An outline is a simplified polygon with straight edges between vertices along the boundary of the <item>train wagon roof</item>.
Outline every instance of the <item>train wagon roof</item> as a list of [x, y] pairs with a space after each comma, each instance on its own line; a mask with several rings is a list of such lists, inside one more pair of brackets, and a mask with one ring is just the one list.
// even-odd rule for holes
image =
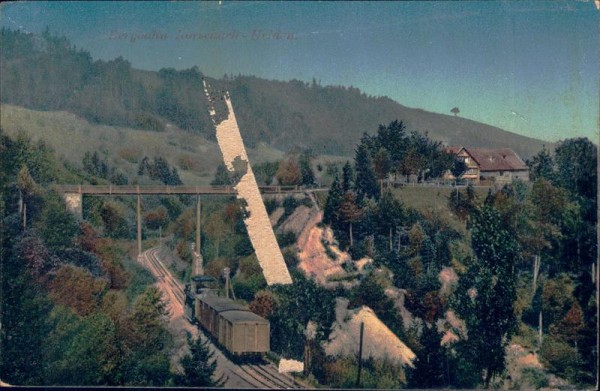
[[247, 308], [240, 304], [238, 304], [229, 299], [221, 297], [215, 296], [206, 296], [198, 298], [203, 302], [206, 303], [209, 307], [213, 308], [216, 312], [220, 313], [220, 312], [236, 310], [239, 311], [244, 311], [251, 312]]
[[232, 310], [230, 311], [226, 311], [220, 314], [221, 317], [227, 320], [232, 323], [248, 323], [269, 324], [269, 321], [252, 312], [247, 310], [245, 311]]

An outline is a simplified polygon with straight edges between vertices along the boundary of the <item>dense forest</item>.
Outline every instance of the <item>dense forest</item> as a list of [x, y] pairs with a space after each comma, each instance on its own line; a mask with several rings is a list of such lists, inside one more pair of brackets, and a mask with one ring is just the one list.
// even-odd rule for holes
[[405, 107], [386, 97], [368, 96], [356, 88], [340, 86], [323, 86], [314, 79], [311, 83], [295, 80], [287, 82], [271, 81], [244, 75], [226, 75], [217, 80], [204, 76], [199, 66], [186, 70], [164, 69], [154, 72], [136, 70], [122, 57], [109, 61], [95, 60], [84, 50], [73, 47], [66, 38], [54, 36], [48, 31], [40, 35], [28, 34], [3, 28], [1, 34], [3, 50], [0, 54], [0, 76], [3, 81], [1, 102], [39, 110], [62, 110], [74, 113], [96, 123], [145, 129], [151, 131], [163, 131], [171, 124], [214, 141], [214, 128], [208, 115], [208, 108], [202, 87], [203, 76], [216, 89], [230, 92], [242, 133], [247, 146], [252, 147], [263, 142], [285, 152], [294, 147], [309, 148], [319, 154], [351, 156], [355, 145], [365, 130], [375, 130], [378, 124], [401, 118], [407, 126], [422, 133], [427, 131], [432, 138], [450, 145], [468, 145], [474, 147], [510, 147], [525, 159], [532, 156], [543, 146], [541, 141], [513, 134], [494, 127], [452, 115], [443, 115]]

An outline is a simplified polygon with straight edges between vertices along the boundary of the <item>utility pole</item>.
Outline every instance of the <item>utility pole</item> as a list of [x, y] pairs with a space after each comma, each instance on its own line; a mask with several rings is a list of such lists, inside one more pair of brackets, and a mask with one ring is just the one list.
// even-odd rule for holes
[[360, 383], [362, 367], [362, 360], [363, 340], [364, 326], [364, 322], [361, 322], [360, 329], [359, 345], [358, 362], [358, 370], [356, 384], [356, 388], [360, 387]]
[[137, 234], [138, 254], [138, 258], [141, 254], [142, 252], [142, 248], [141, 221], [141, 196], [138, 191], [137, 200]]
[[196, 214], [196, 233], [195, 242], [196, 254], [194, 254], [195, 257], [196, 267], [198, 269], [193, 271], [198, 275], [203, 275], [203, 263], [201, 251], [201, 202], [200, 195], [197, 195]]
[[225, 280], [225, 297], [228, 298], [229, 298], [229, 294], [230, 276], [230, 268], [227, 267], [223, 269], [223, 272]]

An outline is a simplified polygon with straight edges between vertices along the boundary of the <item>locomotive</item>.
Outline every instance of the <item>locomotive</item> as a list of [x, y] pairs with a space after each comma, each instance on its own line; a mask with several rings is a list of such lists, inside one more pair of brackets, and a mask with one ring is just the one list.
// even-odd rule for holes
[[270, 322], [254, 313], [244, 306], [226, 297], [219, 296], [218, 281], [210, 276], [194, 276], [190, 284], [186, 284], [184, 310], [186, 318], [191, 322], [199, 325], [223, 348], [236, 357], [256, 355], [268, 352], [270, 348]]

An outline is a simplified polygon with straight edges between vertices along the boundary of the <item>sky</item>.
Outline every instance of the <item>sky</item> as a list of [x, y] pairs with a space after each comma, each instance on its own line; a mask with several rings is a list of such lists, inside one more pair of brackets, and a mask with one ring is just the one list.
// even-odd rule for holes
[[121, 56], [138, 69], [155, 70], [168, 67], [186, 69], [196, 65], [206, 75], [219, 78], [226, 74], [252, 75], [273, 80], [297, 79], [309, 82], [314, 78], [323, 85], [354, 86], [372, 96], [387, 96], [405, 106], [451, 115], [450, 110], [458, 106], [461, 116], [520, 134], [550, 141], [574, 137], [587, 137], [598, 143], [599, 117], [600, 12], [592, 0], [565, 1], [423, 2], [176, 2], [13, 2], [0, 5], [1, 26], [38, 34], [49, 27], [51, 33], [66, 36], [77, 47], [89, 51], [95, 59], [109, 60]]

